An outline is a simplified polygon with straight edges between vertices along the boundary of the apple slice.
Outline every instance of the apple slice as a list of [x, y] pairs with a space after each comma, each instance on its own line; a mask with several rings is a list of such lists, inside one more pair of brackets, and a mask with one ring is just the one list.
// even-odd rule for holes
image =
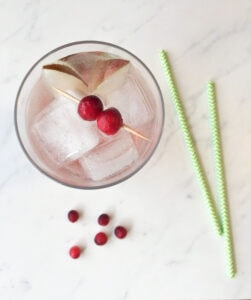
[[74, 90], [83, 94], [87, 94], [88, 89], [87, 85], [84, 81], [79, 73], [69, 64], [65, 62], [61, 61], [55, 61], [57, 62], [51, 64], [45, 65], [43, 67], [43, 75], [45, 80], [49, 85], [50, 87], [54, 87], [59, 89], [70, 90]]

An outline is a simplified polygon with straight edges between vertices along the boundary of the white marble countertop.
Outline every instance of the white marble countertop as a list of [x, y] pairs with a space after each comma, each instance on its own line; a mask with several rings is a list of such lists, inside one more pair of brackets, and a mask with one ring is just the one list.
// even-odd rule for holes
[[[223, 299], [246, 299], [251, 297], [251, 217], [251, 154], [251, 84], [251, 0], [213, 0], [209, 1], [189, 0], [109, 0], [105, 1], [91, 0], [53, 0], [0, 0], [0, 88], [1, 92], [0, 111], [0, 242], [0, 299], [73, 300], [85, 299], [106, 300]], [[100, 40], [114, 43], [126, 48], [141, 58], [152, 71], [158, 80], [164, 96], [166, 117], [164, 132], [158, 149], [148, 164], [132, 178], [114, 187], [95, 191], [78, 190], [63, 186], [47, 178], [32, 166], [22, 151], [17, 139], [14, 127], [13, 112], [16, 93], [22, 79], [32, 64], [44, 54], [53, 48], [76, 40]], [[207, 80], [214, 79], [217, 85], [229, 195], [238, 272], [234, 279], [229, 279], [225, 274], [223, 241], [215, 235], [185, 148], [182, 134], [179, 128], [159, 60], [159, 51], [163, 48], [168, 51], [193, 130], [214, 192], [216, 192], [206, 97], [204, 91]], [[110, 231], [117, 223], [127, 223], [131, 228], [128, 237], [122, 241], [111, 238], [106, 247], [97, 247], [93, 242], [93, 235], [99, 228], [96, 222], [97, 214], [107, 210], [114, 216]], [[79, 260], [71, 260], [68, 255], [68, 249], [74, 243], [80, 244], [86, 249]], [[77, 224], [70, 224], [66, 218], [68, 210], [76, 207], [84, 214]]]

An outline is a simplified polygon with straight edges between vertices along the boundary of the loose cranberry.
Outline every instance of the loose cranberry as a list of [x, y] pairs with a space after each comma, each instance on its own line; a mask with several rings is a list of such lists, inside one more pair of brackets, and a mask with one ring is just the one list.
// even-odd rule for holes
[[94, 239], [95, 243], [98, 245], [104, 245], [106, 243], [108, 239], [107, 235], [103, 232], [98, 232], [100, 233], [97, 233]]
[[78, 113], [82, 119], [89, 121], [91, 121], [96, 120], [98, 116], [103, 110], [103, 104], [101, 100], [98, 97], [94, 95], [90, 95], [85, 97], [79, 102], [78, 109]]
[[122, 239], [126, 237], [127, 233], [126, 227], [125, 229], [123, 226], [117, 226], [114, 230], [115, 236], [119, 238], [120, 239]]
[[98, 217], [98, 221], [99, 225], [105, 226], [109, 223], [110, 219], [110, 217], [106, 214], [102, 214]]
[[76, 210], [72, 210], [68, 212], [68, 217], [69, 221], [74, 223], [75, 222], [79, 219], [79, 214]]
[[111, 108], [104, 110], [98, 115], [97, 120], [97, 125], [99, 129], [103, 132], [108, 135], [112, 135], [116, 133], [122, 126], [123, 124], [123, 120], [121, 115], [119, 111], [115, 108]]
[[81, 250], [79, 246], [74, 246], [70, 248], [69, 253], [72, 258], [75, 259], [79, 258], [80, 254], [81, 254]]

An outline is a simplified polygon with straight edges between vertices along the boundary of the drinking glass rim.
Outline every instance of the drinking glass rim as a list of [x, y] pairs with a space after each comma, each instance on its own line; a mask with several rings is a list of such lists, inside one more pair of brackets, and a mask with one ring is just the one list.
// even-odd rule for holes
[[[146, 66], [144, 62], [135, 55], [126, 49], [122, 47], [109, 42], [106, 42], [94, 40], [86, 40], [82, 41], [77, 41], [65, 44], [55, 48], [45, 54], [32, 65], [27, 72], [22, 81], [20, 85], [15, 99], [14, 116], [14, 121], [16, 134], [21, 147], [29, 161], [31, 162], [34, 167], [40, 171], [40, 172], [56, 182], [69, 187], [79, 189], [90, 190], [94, 190], [109, 187], [116, 185], [125, 181], [140, 171], [147, 163], [151, 158], [155, 152], [157, 147], [159, 144], [163, 131], [165, 117], [164, 110], [164, 102], [161, 90], [157, 81], [150, 69]], [[18, 126], [17, 115], [19, 99], [21, 92], [26, 81], [30, 75], [37, 65], [47, 57], [54, 53], [58, 52], [62, 49], [77, 45], [81, 45], [83, 44], [93, 44], [102, 45], [115, 48], [121, 51], [126, 53], [131, 56], [143, 66], [150, 76], [155, 84], [160, 98], [162, 108], [162, 121], [160, 125], [160, 132], [157, 140], [150, 154], [144, 162], [137, 167], [134, 171], [120, 179], [114, 182], [100, 185], [96, 186], [78, 186], [73, 184], [69, 184], [58, 179], [47, 173], [36, 163], [26, 149], [22, 141], [19, 131]]]

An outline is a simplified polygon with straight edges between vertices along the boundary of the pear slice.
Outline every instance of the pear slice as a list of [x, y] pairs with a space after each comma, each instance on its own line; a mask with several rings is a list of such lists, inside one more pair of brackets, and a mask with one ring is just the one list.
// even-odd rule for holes
[[95, 93], [102, 94], [106, 95], [119, 88], [125, 82], [129, 69], [130, 65], [129, 61], [121, 59], [111, 59], [107, 60], [101, 60], [97, 61], [95, 67], [94, 67], [90, 76], [89, 87], [89, 91], [95, 91]]
[[126, 80], [130, 66], [130, 65], [129, 61], [121, 59], [112, 59], [107, 61], [107, 65], [103, 80], [100, 85], [96, 88], [97, 93], [109, 94], [110, 93], [116, 89], [118, 89], [123, 85]]
[[61, 58], [60, 61], [66, 62], [72, 66], [81, 76], [84, 80], [89, 87], [90, 79], [93, 73], [93, 69], [94, 69], [97, 62], [98, 61], [102, 61], [106, 60], [111, 59], [111, 55], [109, 53], [101, 52], [81, 52], [73, 54], [72, 54], [68, 56]]
[[82, 70], [85, 69], [92, 69], [95, 65], [95, 63], [99, 60], [107, 60], [113, 58], [111, 55], [105, 52], [77, 52], [79, 53], [72, 54], [62, 58], [59, 60], [69, 64], [76, 70], [80, 73], [82, 74]]
[[[119, 88], [125, 81], [129, 68], [130, 64], [128, 60], [121, 59], [114, 55], [103, 52], [82, 52], [74, 54], [62, 58], [53, 65], [53, 69], [60, 71], [63, 65], [63, 71], [83, 81], [87, 89], [88, 93], [96, 93], [103, 94], [107, 95], [114, 90]], [[57, 88], [65, 89], [63, 86]], [[44, 67], [49, 67], [52, 65], [48, 65]]]
[[95, 65], [91, 70], [89, 76], [88, 88], [90, 93], [94, 92], [104, 79], [107, 63], [105, 60], [99, 60], [97, 61], [96, 61]]
[[88, 89], [87, 85], [84, 81], [79, 73], [69, 64], [65, 62], [61, 61], [55, 61], [57, 62], [51, 64], [45, 65], [43, 67], [43, 75], [45, 80], [49, 85], [50, 87], [54, 87], [59, 89], [70, 90], [75, 90], [83, 94], [87, 94]]

